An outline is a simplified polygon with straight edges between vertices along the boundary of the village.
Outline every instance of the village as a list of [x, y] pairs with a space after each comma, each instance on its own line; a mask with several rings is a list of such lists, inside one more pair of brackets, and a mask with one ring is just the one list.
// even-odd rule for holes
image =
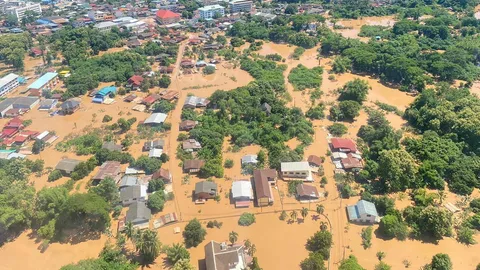
[[[398, 170], [413, 177], [423, 172], [409, 163], [395, 164], [396, 153], [388, 144], [395, 140], [413, 154], [427, 132], [419, 136], [405, 115], [422, 96], [422, 90], [402, 91], [376, 77], [356, 72], [337, 72], [339, 57], [322, 53], [322, 42], [309, 46], [242, 37], [237, 27], [257, 19], [269, 27], [292, 8], [289, 4], [262, 5], [249, 0], [217, 1], [205, 0], [195, 5], [188, 1], [156, 1], [117, 5], [44, 0], [40, 3], [4, 3], [3, 12], [17, 18], [21, 24], [11, 25], [5, 20], [0, 31], [6, 35], [31, 35], [33, 45], [25, 51], [23, 72], [3, 64], [0, 85], [0, 157], [2, 166], [20, 161], [41, 164], [41, 168], [27, 176], [28, 184], [39, 194], [53, 188], [66, 188], [70, 197], [91, 194], [115, 187], [103, 203], [108, 203], [108, 225], [93, 234], [75, 226], [63, 229], [61, 236], [45, 237], [41, 229], [55, 221], [54, 230], [58, 230], [64, 210], [39, 222], [38, 214], [32, 214], [32, 226], [20, 232], [0, 247], [4, 269], [60, 269], [64, 266], [98, 258], [104, 248], [123, 239], [122, 249], [132, 256], [138, 249], [134, 233], [143, 237], [152, 231], [161, 244], [158, 253], [147, 265], [153, 269], [314, 269], [306, 266], [319, 253], [323, 269], [349, 269], [343, 266], [353, 260], [366, 269], [387, 265], [394, 269], [423, 267], [440, 253], [447, 253], [456, 269], [474, 269], [480, 261], [475, 245], [478, 227], [470, 232], [471, 244], [458, 240], [465, 224], [476, 218], [474, 203], [479, 199], [478, 186], [469, 193], [455, 192], [449, 187], [436, 190], [435, 184], [397, 189], [389, 182], [389, 193], [376, 192], [372, 175], [374, 166], [379, 177], [403, 178], [390, 172]], [[330, 17], [323, 5], [307, 3], [295, 5], [294, 16], [313, 16], [297, 30], [312, 39], [319, 38], [323, 27], [342, 37], [376, 44], [388, 39], [378, 35], [367, 38], [361, 35], [364, 25], [390, 30], [399, 19], [392, 16], [320, 21], [317, 16]], [[399, 236], [404, 232], [424, 234], [408, 210], [417, 211], [432, 209], [437, 215], [448, 216], [449, 229], [434, 241]], [[68, 40], [84, 28], [107, 39], [115, 39], [115, 46], [106, 45], [97, 51], [91, 44], [85, 59], [68, 50], [83, 37]], [[350, 120], [340, 103], [354, 101], [360, 103]], [[316, 249], [311, 247], [316, 235], [327, 235], [329, 244]], [[311, 71], [321, 67], [320, 74], [309, 73], [296, 82], [293, 75], [301, 69]], [[188, 254], [173, 262], [170, 255], [177, 247]], [[42, 37], [68, 39], [46, 46]], [[393, 218], [398, 224], [388, 237], [386, 227]], [[372, 142], [375, 130], [390, 134]], [[200, 238], [188, 236], [198, 222]], [[460, 87], [467, 83], [459, 79], [453, 83]], [[253, 66], [250, 62], [262, 63], [259, 71]], [[380, 156], [392, 162], [372, 161]], [[372, 4], [380, 9], [385, 3], [380, 1]], [[479, 83], [475, 80], [471, 91], [475, 93]], [[276, 83], [281, 84], [285, 91], [280, 94]], [[307, 83], [317, 75], [314, 87]], [[257, 107], [235, 108], [250, 103]], [[39, 204], [39, 200], [32, 196], [28, 201]], [[393, 158], [378, 149], [392, 152]], [[315, 109], [321, 109], [320, 116], [315, 116]], [[128, 67], [121, 66], [122, 61], [129, 62]], [[115, 76], [106, 73], [115, 69]]]

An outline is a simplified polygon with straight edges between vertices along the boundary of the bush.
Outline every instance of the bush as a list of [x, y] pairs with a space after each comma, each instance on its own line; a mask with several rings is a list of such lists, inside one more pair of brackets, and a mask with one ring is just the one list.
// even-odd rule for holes
[[305, 115], [309, 118], [312, 119], [323, 119], [325, 116], [325, 112], [324, 114], [325, 107], [323, 103], [321, 103], [317, 105], [317, 106], [309, 108]]
[[224, 167], [227, 168], [232, 168], [234, 165], [234, 161], [231, 159], [226, 159], [224, 163]]
[[372, 231], [373, 231], [372, 226], [368, 226], [367, 228], [363, 228], [361, 233], [362, 241], [362, 246], [366, 249], [371, 247]]
[[293, 85], [296, 90], [303, 90], [309, 88], [317, 88], [321, 86], [323, 69], [320, 67], [315, 67], [310, 69], [300, 64], [297, 67], [293, 68], [288, 76], [288, 81]]
[[49, 182], [54, 181], [59, 179], [63, 176], [61, 172], [58, 170], [54, 170], [49, 174], [48, 179]]
[[162, 75], [162, 76], [159, 81], [159, 87], [164, 88], [168, 88], [171, 83], [171, 80], [169, 76], [167, 75]]
[[159, 191], [152, 194], [148, 197], [148, 202], [147, 204], [150, 209], [155, 212], [158, 212], [163, 210], [165, 202], [165, 198], [164, 193], [163, 191]]
[[121, 205], [118, 205], [114, 207], [113, 210], [112, 216], [114, 217], [118, 217], [120, 215], [123, 208]]
[[103, 124], [104, 123], [112, 121], [113, 118], [111, 116], [107, 115], [105, 115], [102, 120]]
[[164, 182], [162, 179], [153, 179], [149, 181], [148, 186], [148, 192], [151, 193], [162, 190], [164, 190], [165, 183]]
[[312, 252], [319, 252], [326, 259], [328, 259], [330, 255], [330, 250], [332, 243], [332, 236], [330, 232], [328, 231], [318, 231], [311, 237], [307, 240], [306, 249]]
[[213, 227], [220, 229], [222, 227], [223, 223], [224, 222], [219, 222], [216, 220], [212, 220], [214, 221], [209, 221], [207, 224], [207, 228], [215, 228]]
[[348, 128], [343, 124], [339, 123], [335, 123], [327, 127], [329, 132], [333, 135], [337, 137], [339, 137], [347, 133], [348, 132]]
[[250, 213], [243, 213], [240, 217], [238, 221], [238, 224], [241, 226], [248, 226], [256, 222], [254, 221], [256, 220], [254, 214]]
[[216, 70], [217, 69], [213, 66], [207, 66], [203, 69], [203, 73], [206, 75], [214, 74]]
[[470, 207], [473, 212], [478, 213], [480, 212], [480, 198], [475, 198], [477, 199], [473, 199], [470, 203]]

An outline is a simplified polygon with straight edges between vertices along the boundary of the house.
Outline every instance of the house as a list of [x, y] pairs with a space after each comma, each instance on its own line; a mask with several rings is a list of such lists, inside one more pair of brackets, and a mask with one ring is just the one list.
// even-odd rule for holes
[[145, 125], [152, 125], [150, 126], [156, 125], [160, 125], [164, 123], [167, 117], [167, 115], [163, 113], [154, 113], [150, 115], [144, 122]]
[[244, 166], [250, 164], [256, 165], [258, 163], [257, 156], [258, 155], [246, 155], [241, 158], [241, 162], [242, 166]]
[[160, 99], [161, 97], [161, 96], [156, 94], [152, 94], [146, 97], [142, 100], [142, 104], [147, 105], [145, 106], [150, 106]]
[[179, 94], [179, 92], [177, 91], [169, 90], [169, 91], [161, 93], [161, 99], [164, 100], [169, 101], [173, 101], [173, 100], [178, 98]]
[[274, 200], [273, 194], [271, 186], [275, 183], [277, 175], [276, 170], [272, 169], [262, 169], [260, 170], [254, 170], [253, 175], [254, 185], [257, 205], [261, 207], [267, 206], [273, 204]]
[[205, 162], [204, 160], [185, 160], [183, 163], [183, 171], [187, 173], [194, 173], [199, 172], [202, 167], [204, 166]]
[[150, 151], [152, 149], [163, 149], [164, 145], [165, 145], [165, 141], [163, 140], [157, 139], [159, 140], [149, 141], [145, 142], [143, 146], [143, 151]]
[[198, 121], [188, 120], [183, 120], [179, 125], [179, 130], [182, 131], [189, 131], [196, 127], [196, 126], [198, 123]]
[[296, 188], [297, 199], [300, 201], [304, 201], [311, 202], [317, 201], [320, 197], [320, 195], [316, 187], [304, 184], [298, 184]]
[[363, 167], [363, 165], [361, 159], [356, 158], [351, 155], [351, 153], [348, 153], [346, 158], [341, 159], [341, 163], [345, 171], [352, 171], [356, 172], [360, 171]]
[[133, 94], [131, 94], [126, 97], [124, 99], [125, 102], [133, 102], [137, 97], [137, 95]]
[[202, 148], [201, 144], [197, 141], [194, 139], [189, 139], [187, 140], [182, 142], [182, 146], [183, 150], [184, 150], [188, 152], [193, 152]]
[[263, 111], [268, 115], [272, 114], [271, 113], [271, 106], [267, 103], [263, 103], [261, 106], [262, 111]]
[[55, 168], [55, 170], [59, 170], [63, 175], [68, 176], [72, 173], [77, 165], [81, 163], [81, 161], [80, 160], [70, 159], [61, 159], [57, 164]]
[[36, 47], [34, 47], [30, 49], [30, 55], [34, 57], [38, 57], [42, 56], [43, 52], [40, 48]]
[[11, 73], [5, 76], [0, 79], [0, 97], [1, 97], [9, 93], [19, 86], [19, 79], [18, 81], [19, 76], [13, 73]]
[[289, 181], [287, 180], [292, 180], [313, 181], [313, 179], [310, 166], [308, 162], [304, 161], [300, 162], [282, 162], [281, 165], [281, 175], [283, 179], [284, 180]]
[[154, 173], [153, 172], [152, 179], [159, 179], [163, 180], [164, 183], [171, 183], [172, 181], [172, 175], [168, 170], [161, 168]]
[[76, 100], [72, 99], [62, 102], [61, 109], [64, 114], [71, 114], [73, 113], [80, 108], [80, 102]]
[[189, 40], [189, 45], [198, 45], [202, 43], [202, 40], [198, 38], [192, 38], [190, 39]]
[[140, 88], [144, 79], [143, 77], [138, 75], [133, 75], [135, 76], [130, 77], [127, 82], [131, 87], [131, 88], [135, 90]]
[[318, 168], [321, 166], [322, 166], [323, 161], [321, 160], [323, 159], [318, 156], [314, 155], [310, 155], [307, 160], [307, 161], [311, 167]]
[[194, 109], [198, 107], [205, 107], [208, 105], [209, 101], [208, 99], [194, 96], [190, 96], [186, 98], [183, 108], [189, 108]]
[[243, 207], [249, 207], [250, 203], [254, 198], [252, 186], [251, 182], [248, 180], [239, 180], [241, 181], [236, 181], [232, 183], [232, 198], [235, 203], [236, 208]]
[[39, 103], [40, 99], [37, 97], [30, 97], [20, 96], [22, 97], [17, 97], [7, 98], [0, 102], [0, 116], [2, 117], [6, 117], [7, 112], [12, 109], [18, 109], [22, 111], [23, 112], [25, 112], [32, 109]]
[[51, 110], [55, 107], [58, 102], [58, 100], [54, 99], [46, 99], [42, 101], [41, 100], [38, 110], [43, 111], [47, 111]]
[[17, 118], [14, 118], [5, 124], [0, 134], [0, 138], [10, 138], [17, 134], [18, 132], [24, 128], [23, 122], [21, 119]]
[[250, 263], [251, 259], [246, 253], [244, 247], [241, 245], [236, 245], [230, 246], [225, 243], [220, 243], [212, 241], [205, 246], [205, 258], [206, 270], [236, 270], [247, 269], [247, 265]]
[[104, 142], [102, 145], [102, 149], [106, 149], [110, 151], [122, 151], [123, 148], [122, 145], [118, 145], [113, 142], [114, 141], [110, 141], [108, 142]]
[[47, 72], [42, 76], [26, 88], [29, 90], [37, 90], [41, 91], [45, 89], [52, 89], [58, 82], [58, 73], [52, 72]]
[[110, 31], [113, 27], [118, 27], [118, 24], [114, 22], [110, 21], [104, 21], [106, 22], [101, 22], [94, 25], [93, 27], [101, 32], [106, 32]]
[[173, 11], [167, 10], [158, 10], [156, 13], [156, 19], [158, 23], [163, 25], [176, 23], [180, 21], [180, 14], [172, 12]]
[[163, 153], [163, 151], [164, 150], [160, 149], [153, 148], [149, 150], [149, 155], [147, 155], [151, 158], [160, 158]]
[[143, 185], [136, 185], [132, 186], [128, 186], [120, 190], [120, 199], [122, 203], [123, 206], [127, 206], [135, 202], [144, 201], [142, 202], [146, 201], [147, 197], [147, 186]]
[[217, 184], [213, 182], [209, 181], [200, 181], [202, 182], [197, 182], [195, 185], [195, 189], [194, 193], [197, 200], [207, 200], [213, 198], [217, 195]]
[[203, 47], [204, 50], [218, 50], [222, 48], [223, 46], [222, 44], [218, 43], [211, 43], [209, 44], [205, 44]]
[[335, 161], [338, 160], [344, 159], [348, 157], [346, 153], [342, 152], [332, 152], [331, 158]]
[[134, 48], [139, 47], [143, 44], [139, 41], [141, 40], [139, 40], [135, 38], [136, 39], [132, 39], [127, 41], [127, 46], [130, 48]]
[[357, 152], [357, 147], [355, 143], [352, 140], [343, 138], [332, 138], [330, 144], [333, 153], [334, 152], [342, 152], [346, 153], [353, 152], [353, 153]]
[[347, 210], [348, 216], [350, 222], [369, 223], [374, 223], [379, 221], [379, 216], [375, 206], [372, 202], [367, 201], [363, 200], [360, 200], [357, 204], [349, 206], [347, 206]]
[[195, 62], [193, 60], [189, 59], [182, 59], [180, 65], [183, 68], [191, 68], [195, 67]]
[[131, 222], [134, 228], [148, 228], [150, 219], [151, 217], [151, 210], [146, 206], [145, 202], [142, 202], [138, 201], [131, 204], [130, 205], [126, 213], [125, 221], [126, 223]]
[[101, 165], [99, 170], [96, 175], [92, 178], [93, 181], [98, 183], [106, 178], [111, 178], [117, 182], [120, 175], [120, 166], [121, 166], [120, 162], [116, 161], [106, 161]]
[[120, 191], [125, 188], [127, 187], [139, 185], [141, 184], [140, 179], [135, 175], [125, 174], [120, 180], [118, 183], [119, 189]]
[[96, 103], [102, 103], [104, 102], [107, 97], [108, 99], [111, 95], [115, 95], [117, 90], [118, 89], [114, 86], [108, 86], [110, 87], [105, 87], [98, 91], [96, 93], [92, 101]]

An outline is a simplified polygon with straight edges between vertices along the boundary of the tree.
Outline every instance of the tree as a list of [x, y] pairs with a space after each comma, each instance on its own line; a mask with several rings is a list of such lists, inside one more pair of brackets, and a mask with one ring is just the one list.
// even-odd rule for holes
[[448, 254], [439, 253], [439, 254], [434, 255], [431, 262], [430, 267], [433, 270], [449, 270], [453, 269], [453, 267], [452, 263]]
[[187, 259], [182, 259], [176, 262], [172, 269], [173, 270], [195, 270], [195, 268], [191, 265], [189, 260]]
[[283, 221], [284, 220], [287, 218], [287, 214], [286, 211], [282, 210], [281, 214], [280, 215], [279, 219]]
[[94, 193], [103, 198], [108, 202], [112, 204], [118, 203], [120, 199], [119, 197], [118, 188], [115, 181], [110, 177], [108, 177], [103, 180], [96, 186], [90, 188], [89, 192], [90, 192]]
[[412, 156], [409, 153], [402, 149], [394, 149], [392, 150], [385, 150], [381, 151], [378, 159], [378, 163], [379, 167], [377, 172], [382, 182], [385, 186], [386, 190], [393, 192], [398, 191], [402, 191], [411, 186], [415, 181], [416, 174], [418, 170], [416, 163]]
[[188, 251], [183, 245], [178, 243], [174, 243], [173, 245], [166, 248], [166, 253], [168, 262], [172, 265], [176, 265], [180, 260], [185, 260], [189, 261], [190, 259], [190, 255]]
[[365, 270], [358, 262], [355, 256], [351, 255], [350, 255], [348, 259], [342, 260], [338, 269], [341, 270]]
[[381, 251], [380, 251], [376, 253], [376, 255], [379, 261], [382, 261], [385, 257], [386, 256], [385, 252]]
[[307, 240], [306, 249], [312, 252], [317, 252], [321, 253], [324, 258], [327, 259], [329, 258], [330, 250], [332, 243], [332, 236], [330, 232], [328, 231], [318, 231], [311, 237]]
[[406, 239], [406, 237], [408, 234], [408, 228], [406, 224], [404, 222], [400, 221], [398, 217], [394, 215], [386, 215], [381, 219], [379, 227], [379, 231], [385, 236], [389, 238], [397, 237], [397, 239], [402, 240]]
[[138, 236], [135, 239], [135, 245], [136, 249], [139, 253], [145, 263], [151, 263], [159, 256], [161, 248], [161, 244], [157, 236], [157, 232], [149, 229], [138, 232]]
[[150, 209], [155, 212], [159, 212], [163, 210], [165, 202], [165, 196], [163, 191], [162, 190], [151, 194], [148, 198], [148, 202], [147, 204]]
[[148, 192], [151, 193], [158, 191], [163, 191], [165, 186], [165, 184], [163, 180], [161, 179], [153, 179], [148, 182]]
[[36, 139], [32, 147], [32, 153], [37, 154], [38, 154], [42, 151], [43, 151], [45, 147], [45, 143], [41, 140]]
[[297, 219], [298, 215], [297, 211], [296, 210], [292, 210], [291, 214], [290, 212], [290, 217], [292, 221], [295, 221]]
[[162, 75], [162, 76], [159, 80], [159, 86], [162, 88], [168, 88], [171, 83], [171, 80], [169, 76], [167, 75]]
[[327, 128], [330, 133], [336, 137], [340, 137], [348, 132], [348, 128], [343, 124], [339, 123], [334, 123]]
[[240, 217], [238, 221], [238, 224], [241, 226], [249, 226], [254, 223], [255, 223], [256, 219], [254, 215], [255, 214], [244, 212]]
[[375, 270], [390, 270], [391, 268], [392, 267], [382, 261], [380, 262], [375, 266]]
[[292, 4], [289, 4], [285, 9], [285, 14], [294, 14], [298, 13], [298, 9], [296, 5]]
[[205, 239], [206, 231], [197, 219], [193, 219], [187, 224], [183, 233], [183, 236], [185, 241], [185, 245], [188, 247], [195, 247], [197, 246]]
[[239, 47], [243, 45], [244, 44], [246, 43], [241, 39], [237, 37], [235, 37], [231, 39], [230, 44], [234, 47]]
[[317, 252], [310, 252], [308, 258], [304, 259], [300, 264], [300, 266], [302, 270], [326, 270], [324, 260], [321, 254]]
[[305, 219], [308, 215], [308, 209], [304, 207], [303, 207], [300, 212], [303, 219]]
[[229, 242], [230, 240], [232, 247], [233, 245], [238, 239], [238, 233], [234, 231], [233, 231], [229, 233]]
[[361, 108], [361, 104], [355, 101], [349, 100], [345, 100], [339, 102], [338, 108], [340, 112], [340, 116], [339, 120], [343, 120], [352, 121], [358, 116]]
[[345, 100], [350, 100], [355, 101], [361, 104], [365, 101], [367, 97], [368, 91], [370, 88], [367, 81], [362, 80], [357, 78], [352, 81], [347, 82], [339, 91], [340, 93], [339, 99], [340, 101]]
[[322, 215], [324, 212], [325, 208], [323, 204], [317, 204], [316, 207], [316, 212], [320, 215]]
[[232, 168], [234, 165], [234, 161], [231, 159], [226, 159], [224, 163], [224, 167], [227, 168]]
[[128, 239], [132, 239], [132, 238], [134, 234], [134, 230], [135, 230], [131, 221], [130, 221], [125, 224], [125, 226], [124, 231], [125, 235], [127, 238]]

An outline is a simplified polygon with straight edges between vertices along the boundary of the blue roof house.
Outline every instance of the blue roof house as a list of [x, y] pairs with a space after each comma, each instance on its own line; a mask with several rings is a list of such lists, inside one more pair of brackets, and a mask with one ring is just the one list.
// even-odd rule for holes
[[42, 76], [30, 85], [29, 85], [27, 89], [30, 90], [40, 90], [40, 91], [46, 88], [53, 88], [53, 87], [56, 83], [58, 79], [58, 73], [52, 72], [47, 72]]
[[115, 86], [108, 86], [110, 87], [105, 87], [100, 90], [97, 92], [92, 100], [93, 102], [98, 103], [102, 103], [106, 100], [104, 99], [108, 97], [111, 95], [116, 93], [117, 89]]
[[347, 205], [347, 209], [348, 217], [350, 222], [367, 223], [372, 223], [379, 222], [380, 219], [377, 211], [375, 205], [371, 202], [366, 201], [364, 200], [360, 200], [356, 205], [348, 206]]

